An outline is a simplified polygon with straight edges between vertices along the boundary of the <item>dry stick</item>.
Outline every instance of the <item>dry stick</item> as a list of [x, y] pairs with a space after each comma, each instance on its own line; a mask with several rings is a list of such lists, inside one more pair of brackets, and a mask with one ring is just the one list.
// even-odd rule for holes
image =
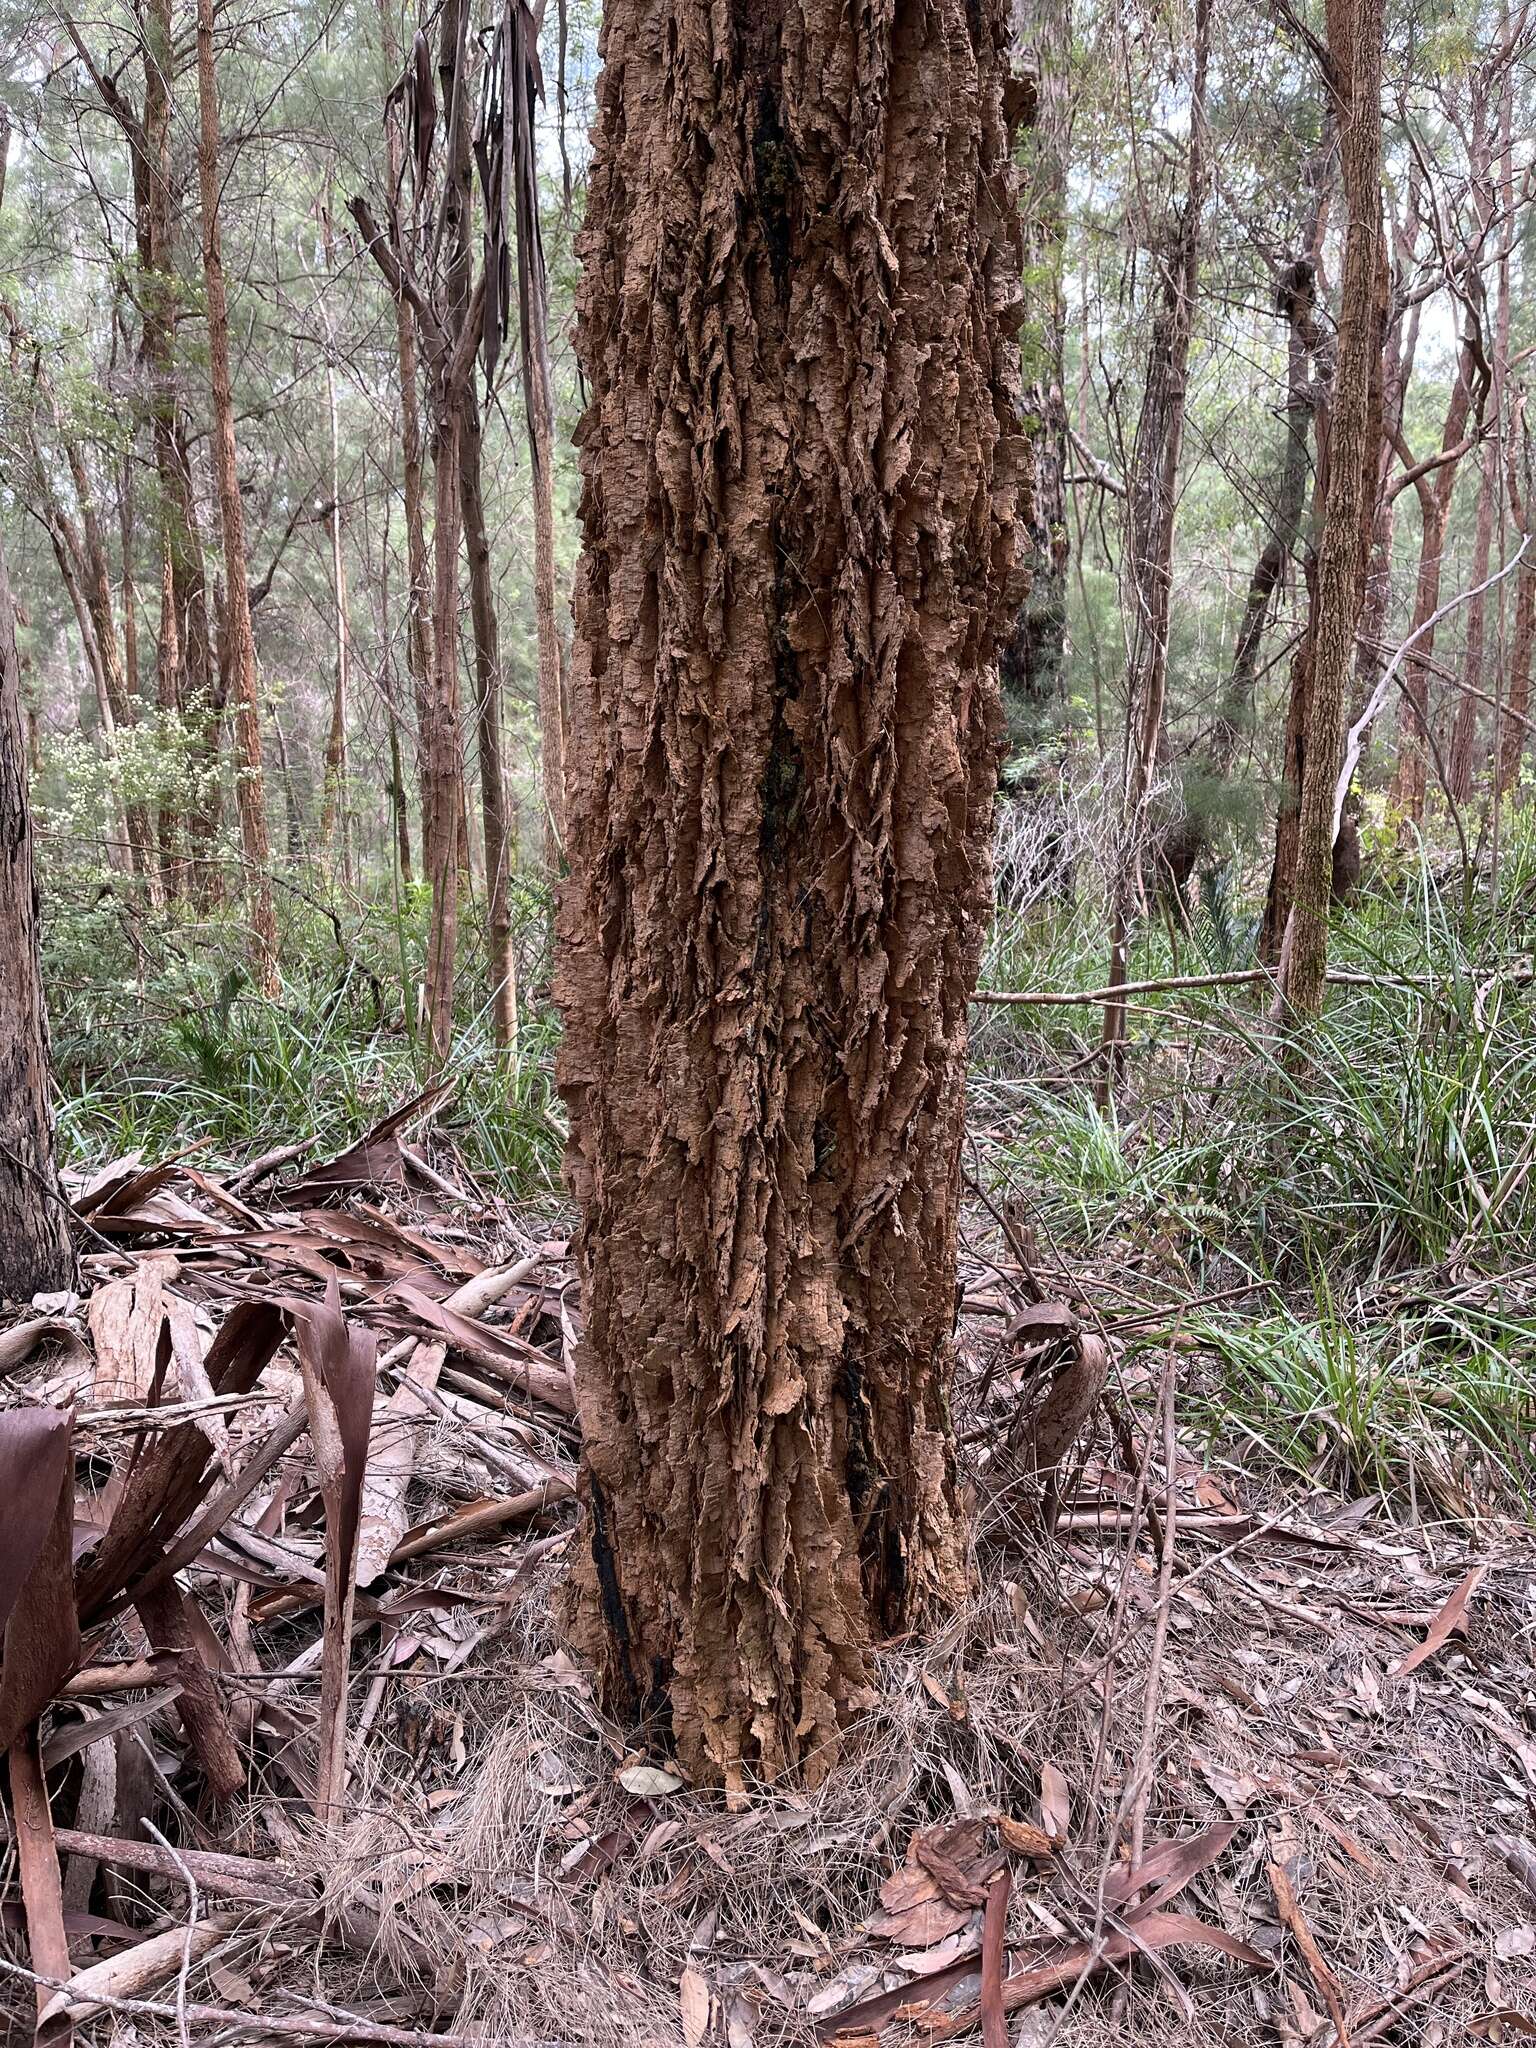
[[1164, 1456], [1166, 1480], [1164, 1536], [1159, 1578], [1157, 1611], [1146, 1682], [1142, 1730], [1136, 1768], [1130, 1788], [1131, 1805], [1130, 1862], [1132, 1872], [1140, 1868], [1144, 1842], [1146, 1808], [1150, 1796], [1161, 1671], [1171, 1610], [1174, 1552], [1177, 1515], [1177, 1449], [1174, 1408], [1175, 1347], [1170, 1344], [1161, 1393]]
[[[8, 1756], [18, 1859], [29, 1949], [33, 1963], [48, 1971], [72, 1971], [65, 1932], [59, 1864], [48, 1796], [37, 1745], [37, 1724], [32, 1722], [18, 1737]], [[37, 2027], [36, 2041], [60, 2048], [72, 2040], [72, 2029], [67, 2020]], [[36, 2003], [39, 2017], [49, 2001], [40, 1988]]]
[[[516, 1521], [526, 1520], [576, 1494], [574, 1483], [554, 1474], [549, 1480], [516, 1495], [486, 1502], [478, 1507], [444, 1517], [404, 1538], [389, 1555], [385, 1568], [392, 1568], [464, 1538], [485, 1533]], [[320, 1605], [323, 1597], [318, 1587], [310, 1591], [290, 1590], [273, 1596], [262, 1608], [261, 1620], [264, 1625]], [[383, 1618], [370, 1614], [365, 1619]]]
[[56, 1697], [65, 1699], [88, 1698], [93, 1699], [130, 1691], [146, 1690], [157, 1686], [167, 1679], [175, 1679], [180, 1658], [173, 1653], [161, 1651], [130, 1662], [84, 1667], [61, 1687]]
[[1380, 711], [1406, 657], [1420, 638], [1432, 634], [1439, 623], [1461, 606], [1499, 583], [1516, 568], [1530, 544], [1531, 536], [1524, 536], [1515, 554], [1497, 571], [1472, 588], [1457, 594], [1440, 607], [1401, 643], [1379, 678], [1363, 711], [1348, 732], [1334, 795], [1332, 833], [1336, 841], [1340, 828], [1344, 804], [1359, 761], [1363, 736]]
[[152, 1837], [172, 1856], [188, 1889], [189, 1901], [181, 1964], [178, 1971], [176, 1998], [176, 2015], [182, 2048], [191, 2048], [191, 2039], [187, 2016], [187, 1987], [200, 1908], [200, 1896], [196, 1878], [178, 1851], [152, 1822], [146, 1818], [143, 1824]]
[[1278, 1914], [1300, 1949], [1314, 1984], [1324, 2001], [1334, 2028], [1334, 2048], [1350, 2048], [1350, 2033], [1339, 1981], [1323, 1954], [1314, 1934], [1299, 1905], [1288, 1872], [1276, 1858], [1267, 1864], [1267, 1874]]
[[[1264, 967], [1204, 975], [1159, 978], [1084, 991], [1023, 991], [977, 990], [971, 998], [976, 1004], [1004, 1006], [1052, 1006], [1099, 1005], [1110, 999], [1193, 989], [1229, 987], [1276, 982], [1274, 970]], [[1330, 985], [1378, 988], [1395, 986], [1429, 993], [1436, 985], [1432, 979], [1384, 970], [1373, 974], [1330, 969], [1325, 978]], [[1523, 982], [1536, 977], [1536, 968], [1515, 970], [1504, 979]]]
[[[1525, 732], [1536, 733], [1536, 717], [1516, 711], [1506, 704], [1502, 704], [1496, 695], [1462, 681], [1453, 669], [1439, 662], [1432, 656], [1421, 656], [1419, 666], [1427, 670], [1434, 679], [1453, 683], [1467, 694], [1498, 712], [1501, 717], [1522, 728]], [[1363, 643], [1371, 646], [1378, 652], [1383, 651], [1381, 643]]]
[[173, 1878], [194, 1870], [205, 1891], [270, 1905], [309, 1903], [294, 1876], [284, 1868], [260, 1860], [218, 1852], [183, 1849], [173, 1852], [137, 1840], [64, 1827], [53, 1830], [57, 1851]]
[[982, 1942], [980, 2001], [980, 2014], [983, 2048], [1008, 2048], [1008, 2027], [1003, 2001], [1007, 1915], [1011, 1878], [1007, 1863], [990, 1882], [986, 1898]]
[[[486, 2036], [480, 2032], [430, 2032], [349, 2018], [339, 2013], [325, 2016], [256, 2014], [192, 2001], [185, 2004], [185, 2018], [207, 2025], [332, 2044], [343, 2042], [379, 2044], [379, 2048], [486, 2048]], [[91, 2004], [117, 2012], [175, 2020], [179, 2013], [176, 2004], [116, 1996], [97, 1989], [90, 1994]], [[0, 1956], [0, 1972], [22, 1978], [51, 1993], [69, 1990], [70, 1979], [38, 1973]], [[506, 2039], [500, 2048], [576, 2048], [576, 2044], [562, 2038]]]

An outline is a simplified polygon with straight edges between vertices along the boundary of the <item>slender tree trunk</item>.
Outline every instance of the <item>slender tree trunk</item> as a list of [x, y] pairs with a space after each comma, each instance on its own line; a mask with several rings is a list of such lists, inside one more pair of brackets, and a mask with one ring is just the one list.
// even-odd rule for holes
[[[1458, 698], [1447, 767], [1448, 793], [1456, 803], [1465, 803], [1472, 794], [1485, 651], [1487, 594], [1479, 589], [1468, 605], [1462, 667], [1463, 686]], [[1498, 235], [1497, 294], [1491, 366], [1490, 402], [1494, 421], [1502, 420], [1510, 352], [1511, 312], [1509, 268], [1518, 221], [1511, 203]], [[1471, 579], [1474, 588], [1487, 580], [1503, 484], [1500, 437], [1493, 433], [1482, 448]], [[1512, 186], [1513, 69], [1506, 67], [1501, 87], [1499, 126], [1500, 185]], [[1480, 217], [1485, 230], [1492, 225], [1497, 208], [1497, 194], [1491, 181], [1487, 181]]]
[[35, 1292], [66, 1288], [72, 1280], [74, 1263], [65, 1206], [56, 1181], [26, 753], [12, 600], [4, 559], [0, 552], [0, 939], [7, 967], [0, 975], [0, 1298], [28, 1301]]
[[1374, 508], [1371, 484], [1380, 443], [1381, 357], [1387, 281], [1382, 239], [1382, 0], [1326, 0], [1328, 61], [1339, 129], [1346, 232], [1321, 534], [1317, 560], [1309, 715], [1301, 771], [1295, 894], [1282, 974], [1291, 1014], [1306, 1018], [1320, 1013], [1324, 992], [1333, 865], [1335, 792], [1343, 741], [1347, 686], [1353, 667]]
[[285, 849], [289, 867], [298, 871], [306, 865], [306, 846], [302, 812], [296, 789], [285, 729], [280, 715], [274, 712], [272, 722], [277, 758], [278, 772], [284, 801]]
[[250, 606], [242, 503], [239, 490], [229, 347], [228, 314], [219, 217], [219, 121], [215, 67], [212, 0], [197, 0], [197, 61], [200, 114], [198, 160], [214, 450], [225, 559], [227, 662], [236, 700], [237, 766], [236, 791], [248, 893], [253, 978], [264, 993], [275, 994], [278, 987], [277, 934], [269, 869], [270, 852], [265, 804], [258, 675]]
[[[321, 847], [328, 855], [334, 839], [338, 847], [341, 876], [349, 885], [353, 877], [347, 802], [347, 731], [349, 711], [351, 652], [347, 587], [341, 516], [340, 440], [335, 381], [334, 339], [330, 315], [321, 298], [321, 311], [326, 333], [326, 385], [330, 462], [330, 508], [328, 527], [331, 545], [335, 652], [331, 718], [325, 754], [321, 830]], [[334, 275], [334, 240], [331, 225], [331, 193], [328, 185], [322, 208], [321, 237], [324, 266], [328, 277]]]
[[[1516, 575], [1515, 607], [1507, 676], [1503, 693], [1504, 711], [1497, 731], [1496, 795], [1501, 799], [1517, 786], [1527, 733], [1523, 722], [1530, 712], [1533, 651], [1536, 647], [1536, 547], [1528, 547]], [[1525, 393], [1517, 390], [1511, 400], [1506, 457], [1506, 490], [1516, 531], [1525, 536], [1531, 533], [1531, 446], [1525, 423]]]
[[[435, 645], [432, 604], [433, 579], [426, 537], [424, 474], [424, 441], [420, 402], [417, 321], [409, 297], [401, 290], [394, 291], [401, 426], [402, 492], [405, 519], [408, 581], [406, 647], [419, 735], [429, 730], [436, 684], [433, 663]], [[422, 811], [423, 862], [431, 873], [427, 848], [431, 840], [430, 793], [433, 783], [424, 745], [418, 744], [418, 773]], [[404, 173], [404, 156], [398, 120], [385, 118], [391, 195], [399, 193]], [[381, 36], [387, 64], [392, 74], [400, 68], [400, 53], [391, 0], [380, 0]], [[403, 824], [403, 877], [409, 879], [409, 826]]]
[[401, 885], [409, 887], [413, 873], [409, 813], [398, 722], [392, 704], [387, 711], [391, 780], [391, 802], [395, 827], [396, 851]]
[[1284, 265], [1275, 280], [1276, 308], [1286, 322], [1287, 370], [1284, 443], [1269, 531], [1251, 576], [1228, 677], [1205, 753], [1210, 772], [1221, 781], [1231, 776], [1243, 734], [1251, 727], [1261, 648], [1270, 614], [1297, 546], [1306, 509], [1310, 434], [1317, 397], [1312, 370], [1320, 339], [1316, 317], [1317, 280], [1322, 239], [1326, 228], [1333, 140], [1330, 122], [1321, 150], [1309, 161], [1305, 175], [1313, 200], [1293, 259]]
[[575, 1625], [612, 1711], [674, 1744], [687, 1772], [728, 1784], [830, 1765], [840, 1728], [870, 1699], [876, 1641], [942, 1611], [966, 1586], [948, 1406], [968, 1009], [989, 903], [989, 840], [1001, 712], [991, 657], [1019, 596], [1011, 569], [1022, 463], [1015, 379], [1019, 233], [1002, 105], [1007, 43], [1004, 0], [948, 0], [852, 13], [828, 0], [723, 11], [705, 0], [609, 0], [579, 299], [579, 346], [592, 400], [581, 434], [584, 548], [576, 598], [559, 991], [585, 1326], [576, 1361], [589, 1514]]
[[535, 618], [537, 644], [542, 780], [545, 814], [545, 859], [551, 879], [559, 873], [565, 844], [568, 767], [566, 731], [567, 713], [557, 609], [554, 527], [555, 420], [542, 255], [536, 282], [530, 282], [530, 362], [529, 421], [534, 490]]
[[[1427, 625], [1439, 606], [1444, 549], [1461, 452], [1465, 452], [1467, 428], [1472, 412], [1477, 342], [1470, 330], [1462, 348], [1441, 439], [1441, 464], [1415, 483], [1421, 511], [1420, 549], [1410, 633]], [[1416, 642], [1404, 670], [1404, 693], [1399, 722], [1399, 752], [1392, 795], [1405, 829], [1422, 822], [1427, 791], [1425, 737], [1435, 634], [1432, 629]]]
[[[133, 149], [142, 324], [139, 353], [149, 391], [162, 555], [161, 625], [157, 653], [156, 701], [162, 713], [186, 719], [191, 730], [193, 762], [201, 784], [188, 806], [194, 841], [204, 855], [212, 854], [216, 820], [210, 807], [218, 781], [219, 754], [215, 699], [213, 640], [209, 618], [206, 567], [188, 435], [178, 396], [175, 351], [178, 286], [175, 251], [177, 205], [172, 130], [176, 62], [171, 0], [149, 0], [144, 31], [143, 143]], [[157, 835], [167, 894], [178, 894], [184, 880], [181, 847], [185, 815], [169, 800], [158, 812]], [[192, 881], [200, 901], [216, 892], [218, 869], [208, 866], [194, 870]]]
[[501, 734], [502, 676], [489, 535], [485, 521], [482, 470], [482, 430], [478, 403], [472, 385], [467, 385], [460, 401], [460, 500], [466, 552], [476, 679], [477, 751], [479, 761], [485, 858], [487, 942], [494, 1042], [503, 1049], [515, 1045], [517, 1020], [510, 909], [511, 813], [506, 793]]
[[1012, 725], [1037, 728], [1065, 693], [1069, 544], [1065, 495], [1069, 443], [1065, 391], [1065, 238], [1070, 139], [1071, 0], [1037, 0], [1037, 4], [1016, 7], [1016, 66], [1033, 95], [1033, 113], [1023, 150], [1024, 257], [1033, 317], [1023, 337], [1024, 413], [1033, 424], [1034, 490], [1029, 536], [1030, 591], [998, 660], [1004, 703]]
[[[334, 496], [327, 522], [331, 544], [334, 622], [336, 647], [330, 721], [324, 758], [324, 784], [321, 824], [321, 844], [328, 853], [334, 843], [343, 880], [352, 881], [352, 863], [347, 814], [347, 728], [350, 687], [350, 634], [347, 616], [347, 589], [339, 503]], [[332, 397], [333, 450], [335, 413]]]
[[[1388, 656], [1384, 638], [1391, 602], [1396, 493], [1389, 485], [1401, 442], [1405, 404], [1412, 377], [1420, 324], [1421, 302], [1411, 289], [1419, 266], [1419, 239], [1421, 230], [1420, 177], [1416, 159], [1409, 169], [1406, 201], [1401, 220], [1389, 212], [1387, 219], [1391, 264], [1381, 366], [1381, 443], [1376, 474], [1371, 547], [1356, 656], [1355, 703], [1361, 707], [1370, 699]], [[1364, 743], [1368, 749], [1375, 735], [1373, 726]]]
[[[1315, 663], [1315, 636], [1317, 565], [1315, 550], [1309, 550], [1303, 568], [1306, 598], [1306, 617], [1291, 665], [1286, 718], [1282, 741], [1280, 796], [1276, 812], [1274, 853], [1258, 945], [1258, 959], [1267, 966], [1277, 967], [1294, 899], [1299, 839], [1299, 799], [1310, 718], [1310, 702]], [[1326, 460], [1326, 428], [1323, 413], [1318, 414], [1319, 476], [1313, 499], [1321, 498], [1322, 473]]]
[[464, 795], [462, 770], [458, 676], [459, 412], [451, 402], [438, 412], [433, 426], [434, 514], [434, 688], [422, 734], [425, 829], [422, 859], [432, 898], [427, 961], [426, 996], [428, 1035], [435, 1060], [445, 1060], [452, 1044]]
[[[1162, 298], [1153, 322], [1145, 390], [1127, 482], [1125, 583], [1129, 628], [1126, 722], [1120, 808], [1109, 883], [1110, 958], [1106, 984], [1116, 988], [1127, 978], [1131, 923], [1143, 895], [1142, 860], [1149, 800], [1163, 740], [1178, 474], [1186, 409], [1188, 366], [1198, 275], [1200, 228], [1208, 180], [1205, 100], [1212, 0], [1196, 0], [1186, 192], [1163, 262]], [[1104, 1008], [1096, 1098], [1101, 1108], [1108, 1104], [1126, 1021], [1124, 1004], [1111, 1001]]]
[[1498, 793], [1502, 797], [1517, 787], [1526, 739], [1526, 719], [1530, 716], [1533, 647], [1536, 643], [1536, 569], [1523, 561], [1518, 572], [1514, 619], [1506, 694], [1506, 712], [1501, 724], [1498, 755]]
[[[91, 617], [104, 692], [111, 708], [112, 751], [115, 758], [121, 755], [118, 736], [135, 724], [136, 708], [129, 686], [118, 634], [113, 586], [104, 533], [88, 470], [79, 446], [66, 436], [64, 445], [79, 509], [79, 551], [86, 601]], [[147, 806], [124, 793], [123, 808], [131, 867], [153, 903], [162, 900], [153, 824]]]

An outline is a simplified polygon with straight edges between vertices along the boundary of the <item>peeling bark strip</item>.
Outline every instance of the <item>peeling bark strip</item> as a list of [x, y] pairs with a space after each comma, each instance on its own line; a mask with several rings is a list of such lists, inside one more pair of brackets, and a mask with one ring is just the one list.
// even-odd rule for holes
[[578, 1634], [600, 1665], [610, 1706], [670, 1737], [686, 1770], [727, 1782], [829, 1766], [839, 1729], [870, 1695], [874, 1641], [944, 1606], [965, 1584], [948, 1409], [966, 1018], [990, 898], [989, 837], [1000, 722], [992, 652], [1020, 595], [1012, 563], [1025, 454], [1017, 423], [1018, 229], [1002, 103], [1006, 10], [1001, 0], [878, 1], [853, 11], [827, 0], [609, 0], [579, 309], [579, 352], [595, 398], [581, 427], [584, 531], [568, 751], [570, 877], [561, 906], [562, 1087], [570, 1108], [587, 1329], [576, 1362], [593, 1542], [578, 1597]]

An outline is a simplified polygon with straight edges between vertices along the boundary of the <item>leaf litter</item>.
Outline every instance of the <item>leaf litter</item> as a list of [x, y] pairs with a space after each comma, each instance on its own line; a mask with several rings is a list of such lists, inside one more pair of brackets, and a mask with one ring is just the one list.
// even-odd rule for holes
[[1042, 1286], [1015, 1237], [970, 1258], [957, 1406], [977, 1529], [974, 1603], [932, 1640], [891, 1645], [882, 1697], [818, 1791], [768, 1790], [731, 1812], [604, 1720], [557, 1622], [580, 1451], [567, 1360], [579, 1312], [563, 1238], [430, 1164], [435, 1092], [405, 1103], [334, 1161], [298, 1170], [291, 1146], [224, 1177], [203, 1161], [120, 1159], [71, 1188], [92, 1233], [81, 1297], [50, 1298], [0, 1330], [0, 1706], [10, 1783], [0, 1994], [18, 2037], [152, 2045], [181, 2039], [654, 2043], [1074, 2043], [1512, 2039], [1536, 2030], [1536, 1692], [1529, 1651], [1536, 1610], [1529, 1529], [1488, 1510], [1467, 1529], [1292, 1485], [1176, 1437], [1143, 1348], [1124, 1347]]

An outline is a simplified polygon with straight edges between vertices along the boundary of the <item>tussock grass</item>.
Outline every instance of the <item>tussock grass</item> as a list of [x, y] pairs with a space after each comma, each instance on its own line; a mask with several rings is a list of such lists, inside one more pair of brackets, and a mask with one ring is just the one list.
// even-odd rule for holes
[[[66, 1160], [85, 1164], [141, 1147], [150, 1156], [203, 1144], [213, 1160], [240, 1158], [275, 1145], [310, 1140], [320, 1153], [346, 1145], [393, 1105], [416, 1092], [430, 1075], [418, 1019], [423, 905], [358, 908], [340, 934], [326, 917], [288, 913], [281, 994], [269, 1002], [250, 986], [241, 963], [242, 933], [236, 921], [165, 926], [147, 933], [159, 969], [141, 991], [131, 980], [58, 978], [53, 1030], [60, 1144]], [[457, 1091], [435, 1126], [476, 1176], [510, 1199], [546, 1199], [557, 1188], [565, 1122], [552, 1079], [557, 1026], [548, 1006], [548, 903], [542, 890], [521, 895], [516, 943], [519, 985], [526, 992], [517, 1047], [509, 1052], [495, 1047], [470, 923], [461, 974], [462, 1002], [453, 1065]]]
[[[1184, 1324], [1217, 1368], [1203, 1399], [1209, 1416], [1289, 1469], [1367, 1490], [1428, 1491], [1445, 1510], [1466, 1514], [1491, 1490], [1529, 1503], [1529, 1442], [1536, 1411], [1536, 1307], [1525, 1272], [1536, 1269], [1536, 984], [1529, 978], [1536, 909], [1536, 838], [1523, 826], [1506, 848], [1496, 901], [1483, 875], [1470, 891], [1422, 858], [1394, 869], [1336, 923], [1334, 961], [1379, 983], [1334, 990], [1298, 1061], [1288, 1057], [1259, 995], [1189, 990], [1136, 1002], [1128, 1066], [1109, 1110], [1094, 1107], [1090, 1070], [1073, 1070], [1096, 1040], [1097, 1011], [989, 1011], [978, 1023], [977, 1121], [989, 1133], [995, 1181], [1018, 1194], [1069, 1263], [1175, 1284], [1197, 1303], [1246, 1277], [1263, 1289], [1262, 1301]], [[993, 986], [1093, 987], [1105, 978], [1097, 921], [1078, 909], [1017, 920], [988, 956]], [[1182, 935], [1148, 924], [1132, 961], [1133, 976], [1216, 971], [1244, 963], [1245, 919], [1219, 892]]]

